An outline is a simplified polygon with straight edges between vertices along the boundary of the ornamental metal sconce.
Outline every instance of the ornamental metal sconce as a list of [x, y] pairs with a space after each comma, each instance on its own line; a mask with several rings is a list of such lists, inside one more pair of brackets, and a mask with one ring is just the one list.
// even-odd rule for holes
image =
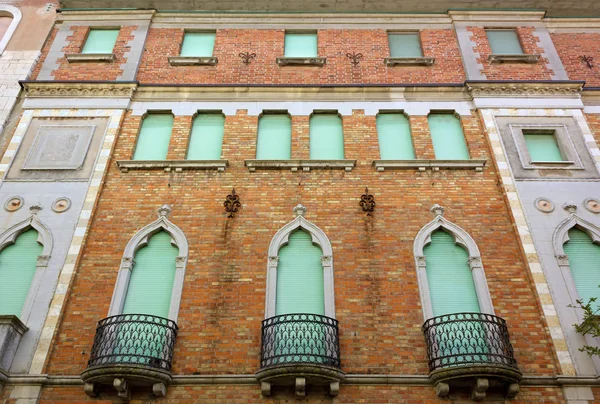
[[367, 216], [371, 216], [371, 213], [375, 211], [374, 210], [376, 204], [373, 195], [369, 194], [369, 192], [368, 188], [365, 188], [365, 194], [361, 195], [361, 199], [359, 203], [359, 204], [362, 208], [362, 210], [367, 213], [366, 214]]
[[238, 54], [238, 56], [242, 58], [243, 63], [249, 65], [252, 59], [256, 58], [256, 53], [244, 52]]
[[594, 66], [593, 61], [594, 63], [594, 59], [592, 56], [582, 55], [583, 56], [579, 56], [579, 59], [587, 64], [588, 68], [592, 69]]
[[354, 66], [356, 66], [360, 63], [360, 59], [364, 58], [362, 53], [356, 53], [352, 52], [354, 53], [347, 53], [346, 56], [351, 62]]
[[236, 213], [241, 206], [239, 195], [236, 194], [235, 189], [232, 189], [232, 193], [228, 195], [227, 196], [224, 205], [226, 212], [229, 213], [228, 218], [233, 218], [235, 213]]

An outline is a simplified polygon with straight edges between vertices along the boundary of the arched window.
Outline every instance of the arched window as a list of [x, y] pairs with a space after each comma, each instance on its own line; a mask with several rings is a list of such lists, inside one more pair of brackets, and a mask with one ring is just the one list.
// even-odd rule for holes
[[2, 54], [13, 35], [16, 29], [22, 18], [22, 14], [19, 9], [13, 6], [4, 4], [0, 4], [0, 54]]

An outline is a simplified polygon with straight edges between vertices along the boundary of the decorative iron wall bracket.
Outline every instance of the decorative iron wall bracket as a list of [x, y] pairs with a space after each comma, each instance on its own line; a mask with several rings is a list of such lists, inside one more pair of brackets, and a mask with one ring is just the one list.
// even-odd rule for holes
[[228, 195], [227, 196], [224, 205], [226, 212], [229, 213], [228, 218], [233, 218], [235, 214], [241, 206], [239, 195], [236, 194], [235, 189], [232, 189], [232, 193]]

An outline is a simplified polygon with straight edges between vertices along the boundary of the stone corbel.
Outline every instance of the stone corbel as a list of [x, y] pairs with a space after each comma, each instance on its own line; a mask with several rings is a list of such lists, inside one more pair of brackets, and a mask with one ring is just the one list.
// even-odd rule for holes
[[303, 377], [296, 377], [295, 382], [295, 390], [296, 396], [301, 397], [305, 397], [306, 393], [306, 379]]
[[129, 401], [131, 394], [127, 381], [123, 378], [115, 378], [113, 382], [113, 386], [116, 390], [118, 394], [119, 397]]
[[486, 395], [486, 392], [489, 387], [489, 380], [486, 378], [477, 378], [471, 394], [471, 397], [473, 401], [480, 401], [484, 399]]

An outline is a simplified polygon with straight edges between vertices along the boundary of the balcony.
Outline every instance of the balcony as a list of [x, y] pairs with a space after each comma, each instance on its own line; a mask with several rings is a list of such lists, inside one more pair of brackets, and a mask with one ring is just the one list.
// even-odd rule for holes
[[256, 376], [261, 383], [262, 394], [268, 397], [271, 393], [271, 385], [286, 386], [294, 385], [297, 396], [305, 396], [307, 385], [322, 385], [329, 386], [329, 391], [332, 396], [336, 396], [339, 391], [339, 382], [343, 379], [345, 374], [341, 371], [340, 364], [338, 321], [329, 317], [313, 314], [288, 314], [268, 318], [262, 322], [262, 334], [261, 367]]
[[422, 327], [425, 336], [429, 361], [430, 378], [435, 384], [436, 392], [439, 397], [446, 397], [452, 388], [471, 388], [472, 399], [478, 401], [484, 399], [488, 389], [501, 389], [507, 398], [517, 396], [522, 375], [517, 366], [505, 320], [490, 314], [472, 313], [459, 313], [440, 316], [427, 320]]
[[117, 391], [119, 396], [126, 399], [130, 398], [131, 386], [151, 386], [154, 396], [162, 397], [166, 395], [166, 387], [171, 381], [171, 368], [174, 346], [178, 330], [177, 324], [169, 319], [145, 314], [127, 314], [109, 317], [99, 321], [87, 369], [81, 373], [81, 377], [85, 384], [84, 389], [87, 394], [94, 397], [98, 395], [98, 385], [112, 385]]

